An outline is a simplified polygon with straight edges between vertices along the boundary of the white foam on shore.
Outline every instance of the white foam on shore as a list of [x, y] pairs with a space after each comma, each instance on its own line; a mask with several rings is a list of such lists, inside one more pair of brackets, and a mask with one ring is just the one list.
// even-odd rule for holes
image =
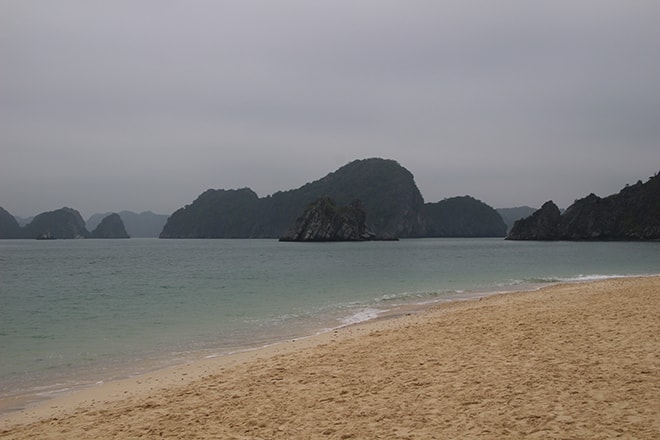
[[[513, 281], [496, 285], [485, 289], [464, 290], [422, 291], [404, 292], [393, 294], [386, 294], [374, 299], [375, 303], [388, 303], [390, 308], [384, 309], [365, 307], [347, 316], [338, 319], [341, 323], [340, 328], [372, 320], [392, 311], [391, 307], [395, 308], [407, 305], [427, 306], [438, 303], [457, 301], [472, 300], [492, 295], [506, 293], [521, 290], [538, 290], [548, 285], [562, 283], [575, 283], [644, 276], [658, 276], [653, 274], [640, 275], [600, 274], [581, 274], [570, 277], [544, 277]], [[332, 329], [324, 328], [317, 333], [322, 333]]]
[[466, 292], [463, 290], [430, 290], [426, 291], [406, 291], [398, 293], [393, 293], [385, 294], [374, 299], [376, 304], [385, 303], [395, 306], [395, 307], [404, 304], [424, 304], [436, 302], [453, 299], [457, 295], [461, 295]]
[[544, 283], [559, 283], [568, 282], [568, 283], [596, 281], [613, 279], [624, 278], [649, 277], [658, 276], [658, 274], [648, 273], [646, 274], [631, 274], [627, 275], [621, 274], [580, 274], [570, 277], [555, 277], [541, 278], [533, 280]]
[[522, 285], [524, 289], [531, 288], [539, 288], [550, 284], [565, 283], [574, 283], [595, 281], [622, 278], [647, 277], [660, 276], [660, 274], [647, 273], [645, 274], [631, 274], [627, 275], [619, 274], [580, 274], [573, 276], [553, 276], [535, 277], [523, 279], [514, 279], [504, 282], [496, 284], [496, 287], [505, 288], [504, 293], [507, 287], [514, 287], [517, 291]]
[[625, 275], [615, 275], [593, 274], [580, 274], [576, 276], [571, 278], [560, 279], [563, 281], [571, 282], [592, 281], [605, 280], [610, 279], [630, 277]]
[[388, 309], [363, 308], [352, 314], [348, 316], [338, 319], [342, 323], [341, 327], [352, 325], [371, 320], [376, 318], [380, 315], [389, 311]]

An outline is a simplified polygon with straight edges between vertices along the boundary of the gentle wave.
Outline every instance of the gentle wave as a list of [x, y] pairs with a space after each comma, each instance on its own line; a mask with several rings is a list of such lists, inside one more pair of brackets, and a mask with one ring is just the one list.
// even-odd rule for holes
[[573, 276], [557, 276], [533, 277], [522, 279], [514, 279], [495, 285], [499, 288], [526, 286], [543, 285], [548, 284], [574, 282], [583, 282], [594, 281], [641, 276], [656, 276], [653, 274], [633, 275], [614, 274], [581, 274]]
[[583, 282], [604, 280], [622, 278], [627, 278], [641, 276], [654, 276], [654, 274], [635, 275], [613, 274], [579, 274], [579, 275], [567, 277], [544, 277], [531, 279], [526, 282], [550, 283], [573, 282]]
[[622, 278], [628, 278], [638, 276], [636, 275], [630, 275], [616, 274], [612, 275], [596, 274], [591, 274], [585, 275], [581, 274], [575, 277], [564, 279], [562, 281], [572, 282], [589, 281], [594, 281], [611, 279]]
[[429, 300], [434, 301], [440, 299], [449, 299], [456, 295], [461, 295], [466, 292], [463, 290], [429, 290], [427, 291], [413, 291], [388, 294], [383, 295], [374, 299], [376, 304], [384, 303], [409, 302], [413, 302], [417, 303], [421, 299], [423, 304]]
[[383, 314], [389, 311], [385, 309], [365, 308], [345, 317], [339, 319], [343, 326], [347, 326], [356, 324], [374, 319]]

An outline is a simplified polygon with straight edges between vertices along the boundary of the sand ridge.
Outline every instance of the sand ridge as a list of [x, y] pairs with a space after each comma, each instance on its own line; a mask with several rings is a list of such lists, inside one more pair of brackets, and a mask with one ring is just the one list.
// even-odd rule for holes
[[282, 345], [234, 359], [214, 359], [110, 385], [103, 390], [90, 388], [67, 403], [44, 403], [54, 407], [13, 415], [0, 421], [0, 438], [210, 438], [237, 439], [304, 438], [419, 438], [660, 438], [660, 277], [646, 277], [553, 286], [539, 291], [504, 294], [472, 301], [445, 304], [426, 311], [394, 319], [347, 328], [304, 341]]

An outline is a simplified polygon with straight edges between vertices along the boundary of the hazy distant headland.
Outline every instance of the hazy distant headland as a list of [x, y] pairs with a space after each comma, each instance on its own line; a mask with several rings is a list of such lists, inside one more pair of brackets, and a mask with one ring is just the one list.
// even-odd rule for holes
[[139, 214], [131, 211], [122, 211], [118, 213], [107, 212], [93, 215], [85, 222], [77, 210], [66, 207], [53, 211], [41, 213], [37, 216], [24, 219], [16, 218], [0, 206], [0, 239], [23, 238], [33, 239], [38, 238], [42, 239], [103, 238], [158, 237], [168, 217], [148, 211]]
[[[128, 235], [135, 238], [142, 237], [158, 237], [167, 221], [168, 215], [157, 214], [150, 211], [141, 212], [140, 214], [130, 211], [121, 211], [117, 213], [125, 226]], [[86, 223], [87, 229], [91, 231], [106, 217], [113, 213], [107, 212], [95, 214], [89, 217]]]
[[7, 239], [15, 239], [19, 238], [48, 240], [55, 239], [100, 238], [130, 238], [119, 215], [112, 213], [104, 217], [90, 234], [80, 213], [75, 209], [64, 207], [57, 210], [41, 213], [36, 216], [25, 226], [20, 226], [17, 220], [5, 210], [0, 207], [0, 238]]

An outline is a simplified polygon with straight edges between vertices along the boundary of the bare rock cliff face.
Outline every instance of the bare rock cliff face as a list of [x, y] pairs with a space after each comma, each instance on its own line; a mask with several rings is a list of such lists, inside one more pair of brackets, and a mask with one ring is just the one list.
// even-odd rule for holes
[[373, 239], [374, 235], [368, 231], [365, 221], [367, 216], [359, 199], [354, 201], [348, 206], [337, 206], [330, 197], [321, 197], [302, 214], [285, 234], [280, 237], [280, 241], [361, 241]]

